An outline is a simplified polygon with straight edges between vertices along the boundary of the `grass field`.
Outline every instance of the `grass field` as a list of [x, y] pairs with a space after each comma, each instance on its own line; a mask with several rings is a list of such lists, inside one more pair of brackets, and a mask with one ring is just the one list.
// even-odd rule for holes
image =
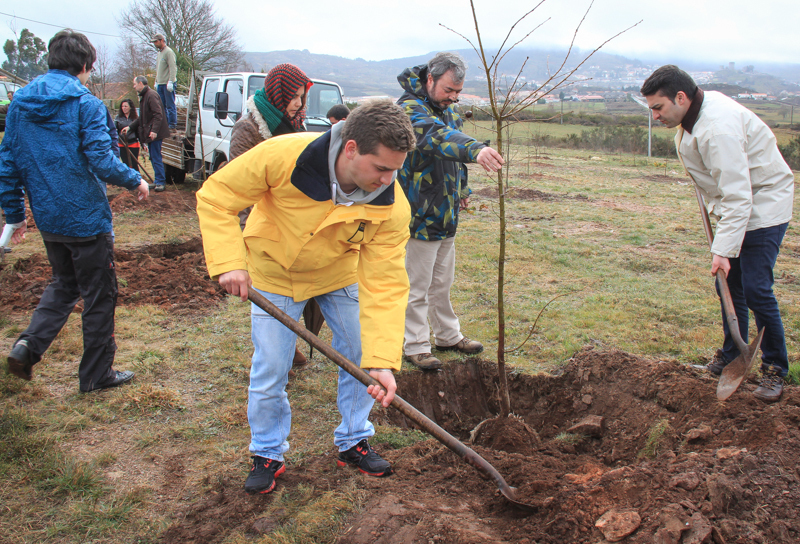
[[[100, 394], [79, 395], [76, 374], [81, 351], [80, 316], [74, 313], [29, 382], [0, 375], [0, 543], [159, 542], [159, 534], [183, 514], [224, 488], [240, 490], [248, 467], [247, 384], [251, 352], [248, 306], [233, 299], [199, 314], [177, 315], [152, 306], [118, 308], [116, 368], [138, 371], [134, 384]], [[544, 304], [560, 295], [543, 314], [531, 339], [507, 358], [518, 372], [556, 371], [582, 346], [591, 344], [688, 364], [708, 360], [721, 341], [719, 305], [709, 273], [710, 261], [691, 185], [676, 163], [579, 151], [542, 148], [534, 159], [526, 149], [514, 147], [510, 157], [506, 306], [509, 348], [521, 343]], [[496, 183], [476, 167], [470, 165], [471, 207], [460, 219], [453, 300], [464, 333], [486, 343], [485, 359], [495, 360], [497, 333], [495, 308], [498, 228], [497, 201], [490, 195]], [[252, 535], [245, 526], [226, 535], [224, 543], [294, 543], [333, 542], [350, 513], [362, 507], [366, 499], [355, 476], [343, 476], [342, 488], [311, 493], [309, 488], [281, 488], [264, 513], [294, 517], [303, 522], [265, 536]], [[312, 365], [291, 382], [290, 393], [294, 416], [288, 465], [300, 471], [306, 458], [332, 452], [330, 436], [337, 423], [334, 366], [315, 354]], [[115, 217], [116, 242], [122, 249], [147, 243], [185, 240], [199, 235], [195, 214], [169, 215], [137, 211]], [[791, 224], [775, 270], [777, 295], [784, 315], [790, 359], [796, 368], [800, 353], [800, 230]], [[3, 354], [28, 322], [30, 311], [0, 316]], [[419, 434], [379, 425], [377, 439], [402, 446], [421, 439]], [[9, 256], [12, 260], [44, 250], [40, 238], [32, 235]], [[322, 339], [330, 340], [328, 328], [323, 328]]]

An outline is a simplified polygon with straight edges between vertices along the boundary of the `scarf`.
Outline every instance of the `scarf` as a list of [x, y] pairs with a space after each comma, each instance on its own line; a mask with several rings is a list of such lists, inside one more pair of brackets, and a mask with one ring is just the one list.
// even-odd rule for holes
[[253, 97], [254, 101], [259, 113], [267, 124], [271, 134], [274, 134], [284, 117], [284, 113], [276, 108], [272, 103], [270, 103], [263, 88], [257, 90]]
[[[307, 93], [312, 83], [301, 69], [291, 64], [285, 63], [276, 66], [268, 72], [264, 85], [264, 95], [268, 102], [281, 112], [281, 117], [285, 118], [286, 123], [296, 131], [304, 131], [305, 110]], [[304, 88], [304, 93], [301, 107], [292, 119], [286, 115], [286, 110], [299, 88]], [[274, 127], [270, 124], [270, 131]], [[265, 120], [269, 118], [264, 116]]]

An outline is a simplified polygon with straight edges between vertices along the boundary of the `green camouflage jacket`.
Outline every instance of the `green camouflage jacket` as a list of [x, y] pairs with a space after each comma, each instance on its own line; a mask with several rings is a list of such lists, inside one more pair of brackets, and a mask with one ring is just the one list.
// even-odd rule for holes
[[410, 203], [412, 215], [410, 229], [412, 238], [434, 241], [454, 236], [457, 228], [460, 198], [469, 197], [466, 162], [475, 162], [480, 151], [486, 146], [460, 131], [463, 123], [458, 113], [450, 106], [443, 110], [432, 104], [426, 93], [424, 83], [427, 79], [427, 64], [407, 69], [397, 77], [404, 92], [398, 103], [410, 117], [417, 139], [417, 148], [408, 154], [402, 169], [398, 174], [398, 179]]

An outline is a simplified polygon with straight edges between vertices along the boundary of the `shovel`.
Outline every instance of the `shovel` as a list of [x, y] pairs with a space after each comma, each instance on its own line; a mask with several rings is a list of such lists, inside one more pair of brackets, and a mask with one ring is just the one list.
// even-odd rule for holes
[[[448, 448], [460, 456], [468, 463], [495, 480], [503, 496], [513, 505], [525, 511], [531, 512], [535, 510], [534, 506], [519, 502], [516, 497], [516, 489], [508, 485], [496, 469], [473, 450], [462, 443], [397, 395], [395, 395], [391, 405]], [[248, 293], [249, 300], [280, 322], [306, 341], [333, 362], [366, 386], [374, 385], [380, 387], [380, 383], [300, 324], [278, 308], [253, 288], [249, 286]]]
[[[742, 338], [725, 273], [722, 269], [718, 269], [716, 276], [730, 333], [739, 351], [740, 355], [724, 367], [719, 380], [716, 393], [718, 400], [726, 400], [737, 390], [741, 383], [749, 374], [757, 357], [758, 350], [764, 334], [763, 326], [749, 347]], [[695, 190], [702, 217], [705, 232], [710, 246], [713, 244], [714, 236], [711, 226], [709, 216], [699, 189], [695, 186]]]

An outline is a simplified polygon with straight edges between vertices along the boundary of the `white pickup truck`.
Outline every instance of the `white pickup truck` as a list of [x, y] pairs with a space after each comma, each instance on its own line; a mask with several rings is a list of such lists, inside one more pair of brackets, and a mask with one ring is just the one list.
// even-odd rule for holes
[[[247, 72], [223, 73], [204, 73], [199, 94], [199, 110], [195, 85], [192, 81], [188, 97], [179, 95], [177, 102], [179, 131], [163, 141], [162, 150], [167, 182], [182, 183], [188, 173], [198, 180], [203, 180], [203, 169], [208, 176], [221, 167], [229, 159], [230, 132], [235, 122], [248, 112], [246, 102], [259, 88], [263, 88], [266, 74]], [[308, 131], [324, 132], [331, 126], [325, 114], [334, 105], [343, 103], [342, 90], [337, 83], [312, 78], [313, 83], [306, 100], [306, 127]]]

